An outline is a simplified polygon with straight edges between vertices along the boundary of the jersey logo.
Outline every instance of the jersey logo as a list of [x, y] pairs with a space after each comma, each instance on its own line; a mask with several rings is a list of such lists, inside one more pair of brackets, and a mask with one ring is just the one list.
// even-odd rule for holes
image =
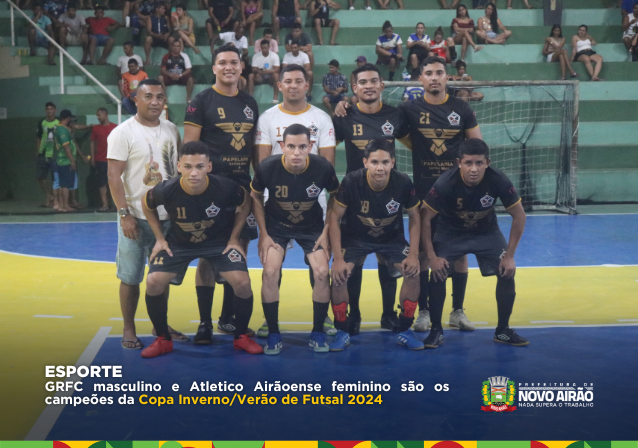
[[313, 183], [313, 184], [306, 189], [306, 191], [308, 195], [308, 197], [313, 198], [314, 198], [318, 197], [322, 190]]
[[213, 218], [217, 216], [220, 210], [221, 209], [213, 204], [215, 203], [212, 203], [205, 211], [206, 213], [209, 218]]
[[409, 246], [405, 246], [405, 247], [402, 253], [403, 253], [403, 255], [407, 257], [409, 254]]
[[351, 140], [351, 141], [358, 149], [363, 151], [367, 145], [370, 141], [371, 140]]
[[197, 222], [189, 223], [184, 223], [176, 222], [184, 232], [190, 232], [191, 234], [190, 242], [195, 243], [199, 243], [204, 241], [207, 237], [204, 232], [210, 227], [214, 224], [214, 221], [201, 221]]
[[302, 213], [311, 209], [315, 202], [316, 201], [296, 202], [286, 202], [276, 201], [282, 209], [290, 213], [287, 219], [291, 221], [294, 225], [304, 220]]
[[386, 203], [386, 208], [389, 214], [392, 214], [398, 212], [401, 204], [393, 200], [391, 200], [387, 205]]
[[399, 215], [395, 215], [391, 217], [382, 219], [375, 219], [368, 217], [364, 217], [357, 215], [361, 222], [361, 223], [370, 228], [367, 234], [375, 238], [385, 233], [384, 231], [384, 227], [390, 225], [395, 219]]
[[445, 146], [445, 141], [454, 137], [460, 132], [460, 130], [442, 129], [422, 128], [418, 128], [423, 135], [423, 136], [434, 141], [430, 149], [435, 155], [440, 156], [449, 149]]
[[394, 132], [394, 126], [388, 121], [386, 121], [386, 122], [381, 128], [385, 136], [392, 136]]
[[243, 136], [253, 128], [254, 124], [250, 123], [217, 123], [216, 126], [228, 133], [232, 134], [233, 140], [230, 145], [238, 151], [242, 149], [246, 144]]
[[246, 220], [247, 225], [252, 228], [256, 228], [257, 226], [256, 220], [254, 214], [252, 213], [250, 213]]
[[308, 128], [310, 132], [312, 138], [313, 137], [317, 137], [318, 132], [318, 128], [316, 125], [312, 124], [308, 127]]
[[253, 120], [254, 116], [252, 109], [250, 107], [246, 106], [246, 107], [243, 111], [247, 119], [252, 120]]
[[477, 228], [477, 221], [486, 217], [491, 211], [491, 209], [489, 210], [476, 212], [472, 211], [462, 211], [456, 213], [459, 218], [465, 221], [464, 227], [468, 229]]
[[240, 262], [242, 261], [242, 257], [240, 253], [237, 250], [233, 249], [228, 253], [228, 257], [231, 262]]
[[449, 120], [450, 125], [455, 126], [459, 126], [460, 124], [460, 115], [455, 112], [452, 112], [448, 117], [448, 122]]
[[198, 110], [194, 107], [190, 105], [187, 108], [186, 113], [195, 113], [195, 111]]
[[480, 199], [480, 201], [481, 203], [484, 208], [491, 207], [494, 202], [494, 198], [486, 194], [485, 196]]

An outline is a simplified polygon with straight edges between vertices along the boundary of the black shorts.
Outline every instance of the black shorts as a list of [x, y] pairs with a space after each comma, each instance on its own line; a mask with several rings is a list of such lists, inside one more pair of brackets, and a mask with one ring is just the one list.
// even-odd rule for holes
[[152, 47], [157, 47], [168, 48], [168, 42], [165, 40], [161, 38], [152, 37]]
[[507, 247], [507, 243], [500, 229], [494, 229], [482, 233], [439, 231], [436, 232], [433, 242], [435, 252], [438, 257], [445, 258], [449, 264], [448, 274], [451, 275], [454, 271], [454, 262], [463, 256], [469, 254], [474, 254], [477, 259], [482, 276], [490, 276], [497, 275], [502, 255]]
[[73, 189], [75, 182], [75, 171], [71, 171], [71, 165], [66, 165], [62, 166], [58, 166], [58, 170], [59, 182], [61, 188]]
[[254, 240], [258, 238], [258, 227], [255, 218], [252, 211], [248, 217], [247, 217], [245, 226], [243, 228], [240, 234], [240, 240], [249, 241]]
[[[171, 284], [180, 284], [187, 270], [189, 263], [195, 259], [204, 258], [209, 262], [215, 272], [219, 272], [242, 271], [247, 272], [247, 265], [246, 260], [239, 252], [234, 249], [226, 253], [222, 253], [226, 246], [211, 246], [199, 248], [186, 248], [174, 245], [170, 247], [174, 256], [169, 256], [166, 251], [162, 251], [149, 263], [149, 274], [156, 272], [165, 272], [178, 274], [176, 278]], [[176, 279], [180, 283], [175, 283]]]
[[590, 56], [594, 55], [597, 53], [593, 50], [591, 49], [587, 49], [576, 53], [576, 55], [574, 57], [573, 62], [577, 62], [579, 58], [583, 55]]
[[39, 154], [37, 159], [36, 172], [36, 179], [45, 179], [48, 177], [49, 173], [53, 174], [54, 170], [54, 166], [52, 162], [52, 158], [46, 158], [43, 154]]
[[[233, 31], [236, 20], [231, 18], [227, 24], [223, 27], [220, 29], [223, 31]], [[212, 18], [208, 18], [205, 23], [211, 25], [213, 32], [214, 33], [218, 32], [216, 25]], [[222, 22], [227, 18], [223, 17], [225, 18], [219, 18], [217, 19], [221, 22], [220, 23]]]
[[95, 164], [96, 172], [96, 176], [98, 187], [106, 187], [108, 184], [108, 162], [100, 161], [96, 161]]
[[292, 28], [297, 18], [296, 16], [276, 16], [279, 20], [280, 28]]
[[392, 277], [401, 277], [400, 271], [396, 270], [394, 266], [395, 263], [402, 263], [409, 253], [409, 245], [405, 239], [402, 238], [395, 241], [384, 243], [373, 243], [361, 241], [342, 239], [342, 254], [346, 263], [352, 263], [356, 265], [360, 265], [360, 260], [365, 258], [369, 254], [374, 253], [382, 258], [389, 269], [390, 273]]
[[314, 19], [320, 21], [320, 26], [323, 27], [331, 27], [334, 19], [329, 19], [322, 18], [318, 19]]
[[[295, 240], [303, 250], [305, 255], [311, 254], [316, 243], [322, 233], [322, 229], [303, 231], [294, 230], [272, 223], [267, 223], [267, 229], [268, 235], [272, 238], [275, 243], [279, 245], [285, 250], [290, 240]], [[319, 250], [322, 247], [318, 247]]]

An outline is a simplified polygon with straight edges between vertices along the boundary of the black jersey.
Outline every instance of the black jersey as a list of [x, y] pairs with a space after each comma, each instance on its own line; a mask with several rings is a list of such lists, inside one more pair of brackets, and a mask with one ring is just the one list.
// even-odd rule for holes
[[384, 243], [404, 238], [404, 228], [402, 216], [402, 210], [415, 208], [421, 203], [418, 199], [412, 182], [408, 176], [395, 170], [391, 170], [389, 181], [383, 190], [377, 191], [370, 186], [368, 179], [368, 170], [364, 168], [348, 174], [344, 178], [335, 199], [341, 205], [347, 207], [344, 217], [347, 224], [342, 223], [341, 229], [343, 237], [347, 239], [375, 243]]
[[413, 101], [402, 103], [399, 107], [405, 114], [409, 122], [412, 143], [413, 177], [418, 197], [424, 199], [429, 190], [440, 175], [447, 170], [454, 167], [459, 145], [466, 139], [465, 131], [479, 126], [473, 111], [466, 102], [458, 98], [447, 96], [445, 102], [440, 105], [429, 104], [423, 96]]
[[402, 138], [409, 134], [409, 126], [404, 114], [399, 109], [382, 103], [378, 112], [371, 114], [364, 113], [356, 106], [350, 109], [345, 117], [333, 116], [336, 140], [345, 142], [347, 165], [347, 173], [363, 168], [363, 156], [365, 147], [371, 140], [385, 137], [394, 142], [395, 139]]
[[481, 232], [498, 229], [498, 225], [494, 207], [496, 200], [500, 198], [502, 204], [507, 210], [521, 201], [512, 183], [504, 173], [497, 169], [491, 167], [487, 168], [483, 180], [476, 186], [469, 186], [464, 182], [460, 169], [456, 167], [442, 174], [434, 184], [425, 200], [425, 205], [440, 215], [436, 228], [443, 230]]
[[267, 224], [273, 224], [297, 230], [315, 230], [324, 226], [323, 211], [318, 201], [320, 193], [325, 189], [330, 193], [335, 193], [340, 186], [333, 166], [324, 158], [310, 153], [305, 170], [299, 174], [293, 174], [286, 169], [284, 163], [284, 155], [273, 155], [263, 160], [256, 169], [251, 187], [254, 191], [262, 193], [267, 187], [269, 191], [269, 198], [265, 206]]
[[254, 149], [256, 126], [259, 116], [257, 104], [253, 97], [241, 91], [236, 95], [231, 97], [221, 94], [213, 87], [198, 93], [187, 107], [184, 123], [196, 126], [201, 128], [200, 140], [209, 146], [213, 169], [212, 173], [229, 177], [247, 189], [250, 182], [250, 165]]
[[203, 244], [217, 246], [226, 244], [230, 238], [235, 221], [236, 208], [243, 204], [246, 198], [246, 190], [235, 182], [222, 176], [214, 175], [208, 175], [207, 180], [208, 185], [204, 192], [198, 195], [191, 195], [183, 189], [181, 176], [162, 182], [149, 191], [145, 197], [146, 205], [152, 210], [163, 204], [170, 218], [171, 225], [166, 238], [169, 244], [175, 244], [179, 246], [198, 247]]

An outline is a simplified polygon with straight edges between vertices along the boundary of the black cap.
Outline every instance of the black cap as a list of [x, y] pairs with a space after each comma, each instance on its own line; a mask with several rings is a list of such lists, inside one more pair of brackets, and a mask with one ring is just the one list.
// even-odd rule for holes
[[73, 117], [73, 115], [70, 110], [64, 109], [66, 110], [62, 110], [59, 115], [60, 120], [62, 120]]
[[328, 65], [330, 66], [339, 67], [339, 62], [335, 59], [334, 59], [330, 61]]

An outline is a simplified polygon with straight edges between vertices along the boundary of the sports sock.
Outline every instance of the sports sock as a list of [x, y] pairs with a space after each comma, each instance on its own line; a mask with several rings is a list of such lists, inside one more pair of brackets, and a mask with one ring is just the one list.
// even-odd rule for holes
[[350, 276], [347, 281], [347, 288], [349, 299], [349, 318], [360, 320], [361, 316], [359, 304], [361, 291], [363, 265], [359, 266], [355, 265], [352, 270]]
[[515, 289], [515, 282], [514, 278], [507, 279], [497, 276], [496, 296], [498, 315], [498, 322], [497, 331], [501, 331], [508, 327], [510, 315], [511, 315], [516, 294]]
[[467, 282], [468, 277], [468, 273], [463, 273], [455, 272], [452, 277], [452, 288], [453, 310], [463, 309], [463, 305], [464, 301]]
[[238, 339], [242, 335], [246, 334], [248, 326], [253, 310], [253, 294], [248, 298], [244, 299], [234, 295], [233, 298], [233, 305], [235, 312], [235, 339]]
[[457, 59], [457, 53], [455, 47], [456, 46], [450, 46], [449, 49], [450, 56], [451, 60], [453, 60]]
[[417, 307], [417, 303], [409, 300], [404, 300], [403, 304], [402, 311], [399, 316], [399, 332], [404, 332], [411, 328], [414, 321], [414, 317], [415, 311]]
[[152, 296], [147, 293], [145, 297], [147, 307], [147, 311], [152, 322], [158, 337], [162, 336], [167, 340], [171, 341], [171, 336], [169, 332], [167, 320], [167, 309], [168, 311], [167, 302], [168, 300], [166, 294], [163, 293], [159, 295]]
[[396, 296], [397, 282], [396, 278], [392, 277], [389, 272], [387, 265], [384, 263], [378, 263], [378, 276], [382, 292], [383, 314], [394, 314], [394, 307]]
[[313, 301], [313, 332], [323, 332], [323, 325], [328, 312], [329, 307], [330, 303], [322, 303]]
[[278, 323], [278, 317], [279, 301], [268, 303], [262, 303], [264, 314], [268, 325], [268, 329], [269, 333], [280, 333]]
[[429, 306], [432, 325], [432, 329], [442, 330], [442, 315], [444, 306], [446, 291], [446, 280], [438, 282], [434, 280], [434, 276], [431, 277], [429, 287]]
[[223, 301], [220, 319], [223, 322], [228, 322], [232, 317], [235, 313], [233, 308], [234, 300], [235, 295], [232, 286], [226, 282], [223, 285], [224, 292], [223, 297]]
[[428, 310], [429, 308], [428, 302], [429, 286], [429, 269], [424, 271], [419, 274], [420, 282], [420, 292], [418, 300], [419, 310]]
[[314, 272], [311, 266], [309, 264], [309, 277], [311, 288], [314, 289], [315, 281], [314, 276]]
[[200, 321], [205, 322], [211, 323], [212, 319], [212, 311], [213, 299], [215, 287], [205, 286], [196, 286], [196, 291], [199, 311], [200, 317]]
[[333, 303], [334, 324], [335, 328], [342, 331], [347, 332], [348, 328], [349, 319], [346, 313], [348, 306], [347, 302], [343, 302], [335, 306]]
[[395, 73], [396, 72], [389, 72], [389, 81], [393, 81]]

